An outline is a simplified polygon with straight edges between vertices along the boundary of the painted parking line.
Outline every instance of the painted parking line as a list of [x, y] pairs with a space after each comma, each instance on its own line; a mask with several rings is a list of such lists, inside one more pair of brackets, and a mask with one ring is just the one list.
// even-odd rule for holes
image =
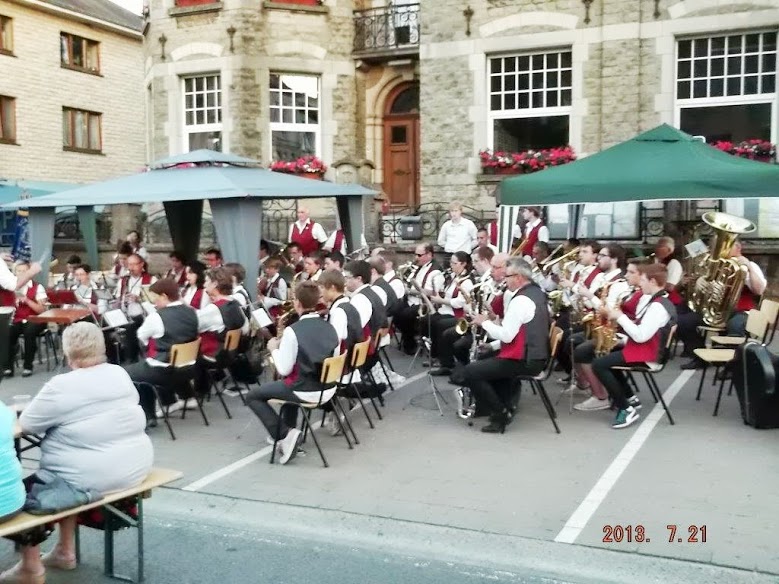
[[[273, 446], [268, 446], [239, 460], [217, 470], [183, 487], [182, 490], [194, 492], [198, 491], [206, 486], [223, 478], [268, 455], [272, 453]], [[427, 372], [421, 372], [411, 377], [407, 378], [401, 383], [394, 386], [396, 390], [411, 384], [425, 376]]]
[[[555, 542], [566, 543], [574, 543], [582, 531], [645, 442], [657, 424], [666, 415], [662, 405], [658, 403], [636, 430], [633, 435], [614, 459], [585, 498], [580, 504], [554, 539]], [[683, 371], [674, 382], [663, 394], [666, 404], [670, 406], [673, 400], [686, 383], [696, 372], [695, 370]]]

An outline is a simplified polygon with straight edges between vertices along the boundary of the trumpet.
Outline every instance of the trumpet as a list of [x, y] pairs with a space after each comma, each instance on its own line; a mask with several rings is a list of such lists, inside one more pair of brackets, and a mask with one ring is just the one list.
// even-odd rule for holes
[[554, 257], [563, 247], [562, 243], [544, 260], [538, 263], [538, 266], [542, 274], [547, 275], [555, 265], [574, 259], [577, 257], [580, 250], [580, 246], [578, 246], [558, 257]]

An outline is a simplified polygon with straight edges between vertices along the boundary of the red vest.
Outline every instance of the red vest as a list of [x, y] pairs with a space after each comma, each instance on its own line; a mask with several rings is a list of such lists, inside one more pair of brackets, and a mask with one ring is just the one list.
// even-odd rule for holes
[[497, 220], [494, 220], [488, 224], [487, 228], [490, 242], [492, 246], [497, 246], [498, 242], [498, 224]]
[[502, 319], [504, 317], [504, 313], [503, 292], [501, 292], [496, 294], [491, 301], [490, 304], [491, 311], [496, 315]]
[[[525, 348], [525, 335], [526, 331], [524, 325], [521, 325], [517, 334], [511, 342], [506, 344], [502, 342], [500, 348], [498, 355], [498, 359], [506, 359], [521, 360], [524, 358]], [[508, 304], [520, 295], [518, 291]]]
[[532, 250], [535, 245], [539, 240], [539, 235], [540, 229], [544, 226], [543, 222], [539, 222], [539, 224], [532, 228], [528, 234], [524, 238], [523, 236], [523, 241], [526, 242], [523, 247], [523, 255], [532, 255]]
[[187, 283], [186, 275], [186, 271], [184, 268], [178, 278], [175, 278], [175, 273], [171, 270], [168, 271], [165, 277], [176, 280], [179, 287], [184, 287]]
[[753, 309], [756, 309], [758, 305], [758, 298], [745, 284], [741, 291], [740, 297], [738, 299], [734, 309], [735, 312], [746, 312]]
[[[25, 304], [16, 305], [16, 295], [13, 291], [5, 290], [0, 291], [0, 302], [3, 306], [12, 307], [16, 307], [12, 323], [18, 323], [24, 321], [34, 314], [32, 308]], [[28, 289], [25, 295], [29, 300], [35, 300], [37, 291], [38, 284], [33, 282]]]
[[623, 302], [621, 308], [622, 312], [628, 316], [631, 320], [635, 320], [638, 305], [643, 293], [641, 290], [635, 292]]
[[[121, 279], [120, 286], [120, 296], [125, 294], [129, 281], [130, 275], [126, 275]], [[151, 284], [152, 278], [151, 274], [147, 272], [143, 272], [140, 281], [142, 286]]]
[[[221, 343], [219, 335], [216, 331], [206, 331], [200, 334], [201, 341], [201, 345], [200, 349], [202, 354], [212, 357], [217, 353], [220, 347]], [[221, 298], [213, 303], [218, 307], [219, 307], [229, 302], [229, 299]]]
[[[592, 284], [594, 280], [601, 272], [600, 268], [596, 267], [596, 268], [592, 270], [585, 280], [584, 279], [583, 286], [588, 289], [589, 289]], [[582, 269], [575, 274], [573, 281], [574, 283], [578, 283], [578, 282]]]
[[[661, 331], [659, 328], [651, 339], [643, 343], [638, 343], [629, 337], [623, 350], [623, 356], [627, 364], [638, 363], [656, 362], [660, 358], [661, 340]], [[661, 297], [655, 297], [649, 304], [660, 301]], [[642, 319], [640, 317], [635, 319], [635, 324], [640, 324]], [[648, 305], [645, 310], [648, 310]]]
[[313, 230], [314, 222], [310, 220], [304, 227], [302, 231], [298, 228], [297, 221], [293, 224], [291, 241], [300, 245], [303, 255], [306, 256], [318, 250], [320, 246], [318, 240], [317, 242], [313, 235]]
[[340, 253], [344, 253], [346, 251], [345, 248], [342, 252], [342, 246], [345, 239], [345, 235], [342, 229], [336, 230], [335, 238], [332, 251], [336, 251]]
[[202, 301], [204, 293], [205, 293], [203, 288], [197, 288], [190, 302], [190, 306], [195, 309], [200, 309], [202, 306]]

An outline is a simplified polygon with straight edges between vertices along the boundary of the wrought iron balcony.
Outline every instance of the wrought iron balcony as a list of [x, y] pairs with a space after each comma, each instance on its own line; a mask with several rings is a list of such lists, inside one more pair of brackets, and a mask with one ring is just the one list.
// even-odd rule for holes
[[367, 60], [381, 60], [391, 58], [417, 56], [419, 51], [420, 34], [419, 3], [398, 5], [394, 4], [386, 7], [355, 11], [354, 15], [355, 21], [354, 57]]

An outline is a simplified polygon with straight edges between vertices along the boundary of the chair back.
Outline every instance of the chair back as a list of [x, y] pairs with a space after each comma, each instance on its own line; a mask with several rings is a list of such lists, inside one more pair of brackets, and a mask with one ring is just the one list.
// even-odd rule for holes
[[191, 366], [196, 362], [199, 354], [201, 340], [198, 336], [198, 338], [190, 342], [173, 345], [170, 350], [169, 362], [173, 367], [180, 368]]
[[344, 352], [337, 356], [325, 359], [322, 365], [322, 370], [320, 378], [320, 382], [326, 387], [331, 386], [339, 381], [343, 375], [343, 373], [346, 363], [347, 353]]
[[371, 344], [372, 354], [378, 351], [380, 347], [381, 342], [385, 337], [389, 335], [389, 327], [387, 327], [378, 329], [371, 340]]
[[543, 380], [546, 380], [551, 375], [555, 360], [560, 348], [561, 343], [563, 336], [563, 331], [560, 327], [554, 326], [550, 332], [550, 350], [549, 357], [542, 374]]
[[763, 299], [760, 305], [760, 311], [765, 315], [769, 325], [769, 329], [766, 333], [766, 337], [764, 339], [764, 343], [770, 344], [773, 340], [777, 327], [777, 323], [779, 320], [779, 302], [772, 299]]
[[233, 352], [237, 350], [240, 342], [241, 336], [241, 329], [234, 329], [226, 332], [225, 336], [223, 349], [228, 352]]
[[351, 361], [350, 365], [352, 369], [356, 369], [362, 367], [366, 362], [371, 345], [371, 339], [368, 339], [360, 343], [355, 344], [352, 349], [351, 356]]
[[746, 331], [747, 335], [757, 340], [762, 341], [768, 332], [768, 321], [766, 316], [762, 311], [753, 309], [747, 313]]
[[673, 343], [677, 333], [678, 325], [674, 324], [667, 329], [667, 334], [665, 338], [665, 342], [660, 356], [659, 365], [663, 368], [670, 358], [672, 350]]

